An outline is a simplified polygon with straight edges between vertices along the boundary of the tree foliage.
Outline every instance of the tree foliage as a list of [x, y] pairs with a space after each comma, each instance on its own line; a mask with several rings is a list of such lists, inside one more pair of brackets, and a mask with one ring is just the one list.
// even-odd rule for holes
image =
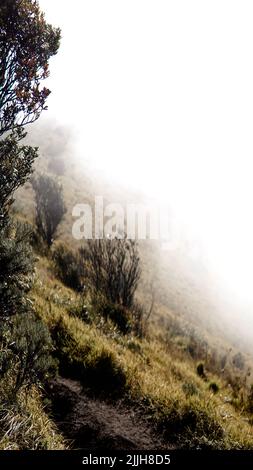
[[20, 144], [25, 135], [22, 129], [17, 129], [4, 139], [0, 140], [0, 163], [1, 167], [0, 180], [0, 227], [7, 223], [8, 215], [10, 207], [13, 201], [13, 194], [16, 189], [25, 183], [32, 170], [32, 165], [37, 155], [37, 149], [29, 146], [21, 145]]
[[0, 370], [1, 378], [10, 372], [12, 378], [14, 395], [23, 384], [33, 383], [48, 369], [50, 341], [46, 327], [36, 320], [28, 295], [31, 285], [34, 267], [34, 261], [29, 242], [30, 230], [23, 224], [15, 222], [11, 219], [10, 210], [15, 190], [23, 184], [31, 174], [33, 162], [37, 155], [37, 148], [21, 144], [25, 136], [24, 126], [36, 120], [46, 107], [46, 101], [50, 91], [40, 84], [49, 76], [48, 62], [50, 57], [57, 53], [60, 37], [60, 31], [47, 24], [36, 0], [1, 0], [0, 7], [0, 321]]
[[52, 340], [47, 327], [32, 313], [20, 314], [15, 317], [10, 328], [7, 324], [0, 324], [0, 339], [3, 346], [0, 351], [0, 377], [3, 378], [8, 374], [12, 374], [12, 395], [15, 395], [21, 387], [31, 385], [47, 377], [49, 373], [55, 369], [56, 363], [52, 358], [51, 354], [53, 350]]
[[41, 113], [46, 107], [46, 101], [51, 91], [40, 85], [49, 75], [49, 58], [57, 53], [60, 39], [60, 30], [53, 27], [47, 23], [37, 1], [33, 0], [1, 0], [0, 11], [0, 136], [9, 131], [37, 120]]
[[31, 248], [28, 242], [30, 231], [28, 227], [20, 223], [12, 223], [7, 224], [0, 232], [0, 319], [6, 319], [14, 315], [30, 310], [31, 305], [27, 295], [32, 283], [34, 259]]

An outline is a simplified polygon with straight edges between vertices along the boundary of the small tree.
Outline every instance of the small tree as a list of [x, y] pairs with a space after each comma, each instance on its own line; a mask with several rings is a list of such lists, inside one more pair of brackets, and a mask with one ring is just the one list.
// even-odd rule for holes
[[132, 308], [134, 301], [134, 297], [141, 275], [140, 260], [137, 243], [133, 240], [129, 240], [125, 237], [121, 238], [110, 239], [88, 240], [87, 247], [80, 249], [80, 253], [86, 263], [87, 275], [87, 282], [92, 290], [101, 294], [110, 302], [121, 305], [127, 308]]
[[50, 91], [45, 87], [41, 87], [41, 83], [49, 76], [49, 68], [48, 64], [49, 58], [57, 53], [60, 40], [60, 30], [47, 23], [36, 0], [1, 0], [0, 11], [0, 136], [6, 132], [19, 128], [38, 119], [41, 113], [46, 107], [46, 101]]
[[36, 212], [36, 225], [39, 233], [49, 249], [52, 244], [56, 230], [66, 211], [62, 193], [62, 189], [55, 179], [46, 175], [40, 175], [32, 180], [32, 185], [35, 192]]
[[46, 100], [50, 90], [41, 87], [41, 83], [48, 75], [48, 63], [51, 56], [57, 53], [60, 37], [60, 31], [47, 24], [37, 2], [33, 0], [1, 0], [0, 7], [0, 314], [2, 319], [23, 311], [28, 305], [26, 297], [30, 282], [30, 278], [33, 271], [33, 259], [29, 244], [29, 231], [12, 222], [10, 216], [10, 208], [13, 202], [13, 195], [16, 189], [23, 184], [31, 174], [33, 162], [37, 155], [37, 149], [30, 146], [20, 145], [26, 134], [22, 126], [37, 119], [42, 110], [46, 108]]
[[10, 383], [12, 395], [25, 383], [29, 384], [42, 375], [49, 365], [50, 338], [42, 324], [35, 320], [31, 308], [31, 303], [27, 296], [31, 283], [34, 266], [32, 253], [29, 243], [29, 231], [26, 226], [14, 223], [9, 216], [15, 190], [25, 182], [31, 174], [33, 162], [37, 155], [37, 149], [30, 146], [20, 145], [25, 136], [23, 126], [38, 119], [41, 113], [46, 107], [46, 101], [50, 91], [46, 88], [41, 86], [41, 82], [49, 76], [49, 58], [58, 52], [60, 31], [47, 24], [36, 0], [1, 0], [0, 5], [0, 321], [0, 379], [10, 372], [12, 379]]

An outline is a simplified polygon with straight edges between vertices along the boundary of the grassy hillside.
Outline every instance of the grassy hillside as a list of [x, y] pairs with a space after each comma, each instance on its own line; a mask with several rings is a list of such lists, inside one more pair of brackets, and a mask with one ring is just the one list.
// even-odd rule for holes
[[[181, 239], [177, 249], [168, 251], [161, 250], [160, 243], [149, 240], [138, 242], [141, 251], [142, 269], [143, 273], [138, 295], [144, 303], [149, 303], [151, 299], [147, 295], [152, 283], [155, 291], [155, 302], [154, 316], [167, 327], [171, 327], [171, 323], [176, 324], [178, 329], [190, 336], [195, 336], [203, 342], [210, 343], [214, 352], [218, 350], [223, 354], [232, 356], [242, 351], [249, 357], [245, 360], [252, 366], [252, 349], [251, 332], [247, 329], [241, 330], [242, 322], [234, 320], [240, 318], [242, 313], [233, 305], [233, 301], [224, 301], [216, 281], [210, 274], [205, 265], [204, 259], [193, 260], [189, 255], [188, 239]], [[72, 227], [73, 223], [72, 210], [76, 203], [87, 203], [94, 207], [94, 198], [98, 195], [103, 196], [105, 205], [112, 202], [120, 203], [124, 207], [129, 203], [146, 203], [145, 197], [139, 193], [134, 193], [106, 182], [101, 175], [95, 174], [89, 168], [81, 167], [72, 154], [71, 143], [68, 139], [68, 130], [52, 126], [52, 129], [37, 127], [32, 135], [31, 144], [37, 142], [40, 146], [41, 157], [36, 161], [35, 172], [51, 172], [62, 184], [67, 211], [57, 231], [57, 239], [63, 240], [74, 249], [84, 243], [73, 239], [72, 234]], [[17, 192], [15, 210], [20, 218], [20, 215], [33, 224], [35, 211], [34, 196], [31, 186], [29, 182]], [[63, 174], [58, 175], [52, 172], [52, 164], [54, 160], [63, 162], [64, 166]], [[46, 143], [40, 138], [45, 133], [48, 137]], [[171, 214], [171, 227], [175, 222]]]
[[[140, 244], [143, 275], [137, 295], [139, 302], [148, 310], [151, 301], [150, 288], [151, 282], [155, 282], [155, 301], [153, 313], [144, 334], [140, 337], [132, 332], [123, 335], [116, 323], [105, 317], [99, 306], [92, 303], [88, 294], [83, 296], [63, 285], [56, 275], [50, 252], [46, 256], [37, 252], [36, 272], [30, 297], [37, 316], [48, 326], [54, 345], [53, 357], [57, 360], [59, 377], [75, 381], [88, 401], [95, 399], [104, 406], [120, 406], [127, 415], [134, 413], [145, 418], [146, 427], [150, 428], [161, 444], [172, 447], [234, 449], [253, 448], [252, 427], [253, 423], [251, 386], [252, 380], [252, 358], [246, 348], [240, 350], [234, 337], [219, 317], [219, 309], [208, 280], [208, 275], [203, 266], [200, 271], [187, 257], [185, 252], [168, 254], [166, 261], [158, 245], [148, 241]], [[82, 446], [83, 442], [75, 438], [62, 427], [61, 409], [55, 414], [49, 381], [45, 388], [33, 387], [30, 391], [20, 392], [19, 407], [5, 412], [3, 402], [1, 412], [3, 425], [0, 437], [0, 448], [42, 448], [51, 449]], [[67, 207], [67, 212], [57, 232], [57, 240], [63, 241], [75, 251], [80, 244], [72, 239], [71, 232], [72, 221], [71, 213], [73, 205], [79, 202], [93, 202], [95, 194], [103, 194], [106, 200], [127, 202], [135, 199], [137, 195], [123, 193], [106, 185], [101, 181], [95, 185], [91, 175], [78, 174], [76, 168], [68, 164], [60, 178]], [[14, 209], [16, 217], [33, 225], [34, 221], [34, 195], [29, 183], [18, 192]], [[44, 156], [37, 164], [36, 171], [48, 171], [48, 161]], [[10, 378], [5, 387], [12, 387]]]
[[[238, 409], [232, 388], [220, 377], [208, 371], [205, 377], [200, 377], [197, 372], [197, 363], [179, 348], [176, 341], [166, 339], [160, 328], [152, 325], [146, 338], [140, 339], [131, 335], [122, 335], [111, 322], [98, 323], [99, 313], [97, 311], [94, 321], [84, 321], [76, 308], [79, 302], [78, 295], [65, 287], [53, 277], [49, 261], [41, 257], [37, 266], [36, 278], [32, 296], [38, 314], [49, 327], [55, 344], [55, 353], [59, 361], [60, 373], [64, 376], [79, 380], [83, 386], [94, 394], [116, 402], [119, 398], [124, 401], [128, 407], [140, 407], [157, 429], [171, 445], [192, 447], [237, 448], [252, 448], [253, 444], [251, 417]], [[87, 311], [91, 311], [93, 306], [86, 304]]]
[[[119, 400], [130, 411], [138, 407], [159, 436], [170, 446], [189, 447], [237, 449], [253, 447], [252, 428], [252, 418], [240, 405], [234, 389], [219, 376], [207, 371], [204, 378], [197, 373], [198, 361], [191, 358], [178, 344], [177, 338], [167, 338], [159, 327], [151, 325], [147, 337], [141, 339], [131, 335], [122, 335], [113, 323], [102, 321], [99, 312], [93, 312], [94, 320], [85, 320], [80, 312], [80, 299], [78, 294], [62, 285], [54, 276], [51, 263], [47, 258], [39, 257], [37, 264], [35, 280], [31, 298], [36, 309], [37, 314], [49, 327], [55, 346], [54, 354], [59, 362], [59, 373], [63, 376], [79, 381], [89, 395], [116, 404]], [[50, 403], [50, 395], [45, 399], [45, 394], [35, 388], [19, 396], [19, 411], [1, 408], [2, 424], [0, 445], [2, 449], [33, 448], [60, 449], [75, 445], [66, 442], [55, 425]], [[91, 313], [93, 307], [87, 303], [86, 310]]]

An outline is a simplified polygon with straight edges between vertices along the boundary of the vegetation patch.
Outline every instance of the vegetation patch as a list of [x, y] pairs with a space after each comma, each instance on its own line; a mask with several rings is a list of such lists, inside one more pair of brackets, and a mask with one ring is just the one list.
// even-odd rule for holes
[[[86, 388], [90, 388], [94, 394], [108, 394], [111, 396], [119, 396], [126, 391], [126, 375], [113, 350], [105, 346], [98, 335], [87, 326], [80, 321], [74, 318], [70, 318], [66, 321], [62, 317], [56, 324], [51, 332], [56, 345], [56, 353], [60, 366], [60, 373], [64, 376], [70, 377], [79, 380]], [[81, 330], [78, 331], [78, 325], [81, 325]]]

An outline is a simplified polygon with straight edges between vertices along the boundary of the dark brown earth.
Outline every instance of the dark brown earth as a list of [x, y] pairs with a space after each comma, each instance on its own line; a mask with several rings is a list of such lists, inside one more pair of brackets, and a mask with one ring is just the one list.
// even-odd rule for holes
[[61, 377], [51, 383], [50, 394], [53, 418], [62, 434], [69, 440], [71, 448], [89, 450], [105, 449], [120, 450], [128, 450], [139, 449], [143, 450], [154, 449], [164, 449], [168, 448], [165, 443], [157, 434], [147, 418], [144, 417], [141, 409], [134, 409], [127, 406], [121, 402], [113, 403], [92, 397], [83, 390], [79, 382]]

